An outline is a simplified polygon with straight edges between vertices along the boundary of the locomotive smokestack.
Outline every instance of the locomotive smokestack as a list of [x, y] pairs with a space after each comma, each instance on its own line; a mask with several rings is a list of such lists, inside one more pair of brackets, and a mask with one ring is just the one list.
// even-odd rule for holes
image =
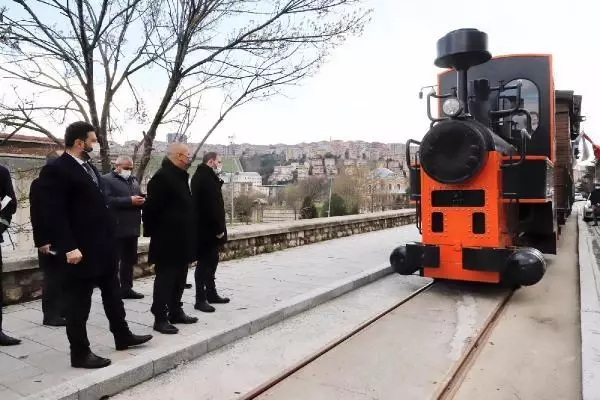
[[468, 68], [481, 64], [489, 60], [492, 56], [487, 49], [487, 34], [476, 29], [460, 29], [448, 33], [437, 42], [437, 57], [435, 61], [435, 65], [442, 68], [454, 68], [457, 72], [457, 86], [458, 98], [463, 104], [463, 109], [468, 113]]
[[463, 108], [465, 113], [469, 113], [468, 96], [468, 89], [467, 85], [468, 81], [468, 69], [462, 69], [457, 71], [457, 88], [458, 96], [459, 100], [463, 103]]

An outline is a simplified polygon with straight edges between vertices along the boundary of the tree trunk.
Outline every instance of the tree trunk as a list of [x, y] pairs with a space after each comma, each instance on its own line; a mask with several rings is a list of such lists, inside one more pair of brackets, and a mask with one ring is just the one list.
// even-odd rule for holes
[[110, 149], [108, 141], [108, 131], [110, 112], [110, 108], [113, 98], [114, 94], [111, 90], [107, 90], [105, 94], [105, 98], [102, 110], [102, 114], [100, 118], [100, 125], [97, 136], [98, 136], [98, 141], [100, 144], [100, 151], [102, 171], [103, 173], [107, 173], [111, 171]]
[[160, 105], [149, 129], [146, 133], [146, 137], [143, 143], [143, 150], [136, 176], [139, 182], [141, 182], [151, 157], [153, 144], [158, 128], [171, 101], [176, 92], [178, 86], [181, 80], [181, 77], [179, 73], [174, 73], [171, 78]]

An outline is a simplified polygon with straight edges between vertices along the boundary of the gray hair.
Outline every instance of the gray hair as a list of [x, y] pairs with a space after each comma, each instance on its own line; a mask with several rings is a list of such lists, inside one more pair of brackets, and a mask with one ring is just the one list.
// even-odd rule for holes
[[121, 165], [126, 161], [128, 161], [132, 163], [133, 165], [133, 159], [129, 156], [123, 155], [119, 155], [121, 156], [118, 156], [115, 162], [115, 165]]

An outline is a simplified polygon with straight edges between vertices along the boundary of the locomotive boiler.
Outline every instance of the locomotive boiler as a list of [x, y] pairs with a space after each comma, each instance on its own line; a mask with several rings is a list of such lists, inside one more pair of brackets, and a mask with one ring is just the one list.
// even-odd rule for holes
[[[475, 29], [458, 29], [438, 39], [435, 65], [446, 70], [438, 75], [438, 92], [432, 89], [427, 98], [427, 113], [431, 122], [430, 128], [421, 141], [409, 140], [406, 145], [406, 162], [409, 169], [411, 199], [416, 205], [417, 225], [423, 240], [396, 247], [390, 256], [391, 265], [398, 274], [407, 275], [416, 273], [433, 278], [508, 284], [512, 286], [533, 285], [541, 280], [547, 270], [543, 253], [556, 254], [560, 228], [571, 210], [572, 198], [572, 152], [571, 141], [579, 129], [581, 97], [569, 92], [554, 91], [551, 55], [528, 54], [492, 57], [487, 47], [487, 34]], [[567, 123], [557, 128], [557, 104], [566, 104]], [[438, 101], [438, 115], [432, 115], [431, 101]], [[411, 146], [417, 145], [419, 150], [411, 158]]]

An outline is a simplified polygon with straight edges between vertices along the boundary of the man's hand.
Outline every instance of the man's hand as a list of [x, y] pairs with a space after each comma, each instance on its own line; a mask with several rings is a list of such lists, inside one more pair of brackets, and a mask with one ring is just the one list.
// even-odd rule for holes
[[39, 251], [43, 254], [49, 254], [50, 252], [50, 244], [49, 244], [39, 247]]
[[224, 232], [221, 233], [215, 236], [219, 239], [220, 239], [224, 237]]
[[133, 206], [140, 206], [144, 204], [145, 200], [145, 198], [140, 196], [132, 196], [131, 198]]
[[0, 235], [2, 235], [8, 228], [10, 224], [10, 223], [2, 218], [0, 218]]
[[79, 249], [76, 249], [67, 253], [66, 252], [67, 262], [70, 264], [75, 264], [79, 263], [82, 259], [82, 254]]

